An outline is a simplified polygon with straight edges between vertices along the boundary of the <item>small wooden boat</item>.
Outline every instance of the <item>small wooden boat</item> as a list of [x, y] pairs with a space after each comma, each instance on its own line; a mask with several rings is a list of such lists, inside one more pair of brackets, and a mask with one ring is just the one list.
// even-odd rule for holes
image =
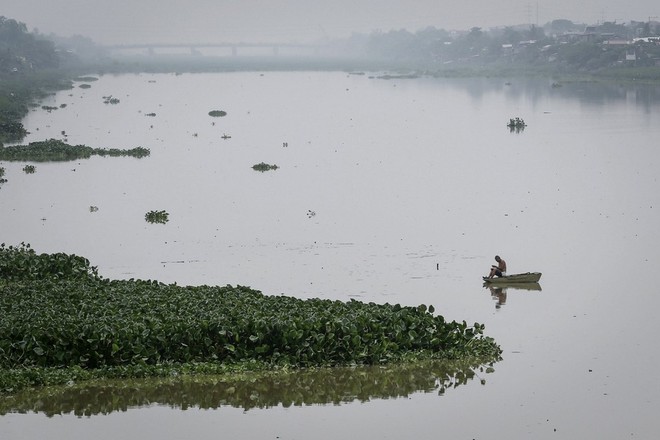
[[528, 273], [514, 274], [508, 275], [500, 277], [492, 277], [494, 278], [483, 277], [483, 281], [487, 283], [498, 284], [528, 283], [537, 283], [540, 279], [542, 274], [538, 272], [526, 272]]

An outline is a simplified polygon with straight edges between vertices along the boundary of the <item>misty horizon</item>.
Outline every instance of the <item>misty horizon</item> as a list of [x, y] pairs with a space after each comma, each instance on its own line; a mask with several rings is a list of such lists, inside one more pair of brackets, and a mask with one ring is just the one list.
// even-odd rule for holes
[[477, 27], [485, 29], [510, 26], [531, 25], [541, 26], [556, 19], [567, 19], [576, 23], [591, 24], [608, 21], [622, 22], [656, 20], [660, 14], [660, 6], [650, 0], [642, 0], [628, 6], [614, 0], [588, 0], [577, 4], [570, 0], [544, 1], [509, 0], [491, 1], [479, 0], [466, 3], [450, 0], [420, 0], [409, 2], [398, 0], [340, 0], [333, 2], [314, 0], [247, 0], [196, 0], [187, 2], [146, 0], [136, 2], [121, 0], [110, 2], [99, 0], [7, 0], [0, 13], [6, 17], [26, 24], [30, 31], [67, 37], [79, 35], [89, 38], [101, 45], [164, 43], [207, 43], [212, 42], [243, 43], [309, 43], [346, 38], [355, 33], [367, 34], [380, 31], [403, 30], [414, 32], [430, 27], [459, 31]]

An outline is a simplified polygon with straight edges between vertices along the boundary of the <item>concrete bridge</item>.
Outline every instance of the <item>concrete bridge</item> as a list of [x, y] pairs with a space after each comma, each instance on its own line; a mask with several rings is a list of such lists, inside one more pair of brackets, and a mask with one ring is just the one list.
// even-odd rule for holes
[[247, 54], [259, 52], [276, 56], [282, 51], [290, 52], [301, 55], [318, 55], [323, 46], [317, 44], [289, 43], [196, 43], [192, 44], [186, 43], [142, 43], [138, 44], [108, 45], [103, 47], [112, 53], [122, 53], [140, 51], [144, 51], [150, 55], [154, 55], [158, 53], [180, 53], [182, 49], [188, 51], [192, 55], [202, 55], [202, 50], [218, 50], [230, 50], [232, 56], [238, 56], [239, 54]]

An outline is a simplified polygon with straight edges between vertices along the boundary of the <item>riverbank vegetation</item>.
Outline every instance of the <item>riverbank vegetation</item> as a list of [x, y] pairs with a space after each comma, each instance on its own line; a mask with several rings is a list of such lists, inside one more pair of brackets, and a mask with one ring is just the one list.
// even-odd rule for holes
[[502, 351], [491, 338], [483, 335], [484, 325], [447, 321], [430, 306], [415, 307], [354, 301], [346, 302], [316, 299], [303, 300], [285, 296], [269, 296], [245, 286], [181, 286], [146, 280], [109, 280], [100, 276], [97, 269], [84, 257], [62, 254], [38, 254], [27, 245], [7, 246], [0, 245], [0, 374], [0, 393], [12, 393], [26, 387], [105, 377], [138, 377], [188, 373], [226, 373], [230, 371], [327, 366], [379, 364], [409, 359], [475, 359], [482, 363], [497, 361]]

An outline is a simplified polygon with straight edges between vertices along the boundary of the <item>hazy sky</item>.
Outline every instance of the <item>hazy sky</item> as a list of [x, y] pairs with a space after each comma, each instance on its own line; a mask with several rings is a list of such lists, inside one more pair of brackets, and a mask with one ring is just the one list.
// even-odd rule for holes
[[590, 24], [600, 21], [660, 20], [660, 0], [383, 0], [0, 0], [0, 15], [26, 23], [30, 30], [36, 28], [45, 35], [52, 32], [64, 36], [78, 34], [90, 37], [98, 43], [107, 44], [138, 42], [274, 42], [306, 42], [328, 37], [347, 37], [352, 31], [366, 33], [376, 30], [406, 29], [413, 32], [428, 26], [453, 30], [462, 30], [477, 26], [484, 28], [530, 23], [543, 24], [559, 17]]

